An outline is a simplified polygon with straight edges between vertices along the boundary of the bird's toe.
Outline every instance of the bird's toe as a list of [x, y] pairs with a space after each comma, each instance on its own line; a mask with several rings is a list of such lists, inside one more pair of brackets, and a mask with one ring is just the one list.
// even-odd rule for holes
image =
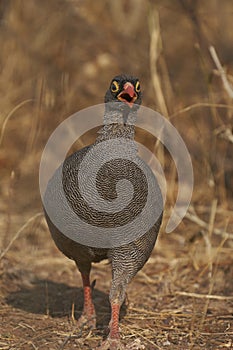
[[141, 350], [146, 349], [144, 345], [142, 344], [141, 343], [140, 339], [136, 339], [131, 343], [127, 344], [125, 348], [127, 350]]
[[77, 322], [77, 326], [80, 328], [85, 328], [92, 329], [96, 328], [96, 318], [95, 314], [94, 314], [90, 316], [91, 315], [82, 314], [78, 320]]
[[126, 349], [124, 345], [121, 343], [120, 339], [113, 339], [109, 338], [107, 339], [101, 343], [101, 345], [94, 350], [124, 350]]

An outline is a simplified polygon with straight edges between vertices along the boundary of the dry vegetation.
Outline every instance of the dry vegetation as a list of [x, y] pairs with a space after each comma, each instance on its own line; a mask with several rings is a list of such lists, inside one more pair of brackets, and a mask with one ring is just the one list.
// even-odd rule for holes
[[[189, 350], [208, 349], [233, 349], [233, 213], [233, 191], [232, 78], [233, 5], [231, 0], [216, 1], [168, 0], [147, 1], [142, 0], [132, 1], [52, 0], [48, 1], [2, 0], [0, 4], [0, 65], [1, 69], [0, 82], [1, 101], [0, 126], [0, 304], [0, 349], [30, 350], [93, 349], [103, 336], [109, 319], [108, 293], [110, 280], [110, 267], [104, 262], [93, 268], [93, 278], [97, 279], [94, 297], [98, 315], [98, 329], [91, 332], [75, 328], [75, 319], [80, 314], [82, 301], [81, 281], [74, 264], [59, 253], [52, 242], [42, 215], [38, 184], [38, 169], [41, 153], [48, 137], [58, 124], [77, 110], [101, 102], [108, 83], [115, 73], [128, 72], [140, 77], [144, 91], [144, 104], [161, 112], [169, 118], [183, 136], [192, 157], [195, 176], [195, 184], [191, 206], [186, 218], [172, 234], [161, 233], [159, 241], [148, 263], [129, 286], [127, 302], [122, 311], [122, 331], [124, 343], [139, 337], [147, 349]], [[164, 167], [168, 185], [168, 195], [164, 222], [166, 223], [176, 192], [176, 171], [172, 160], [159, 149], [160, 157], [165, 156]], [[138, 133], [151, 149], [156, 141]], [[89, 143], [94, 135], [86, 135], [78, 144]], [[214, 51], [209, 51], [210, 44], [214, 47], [222, 67], [218, 65]]]

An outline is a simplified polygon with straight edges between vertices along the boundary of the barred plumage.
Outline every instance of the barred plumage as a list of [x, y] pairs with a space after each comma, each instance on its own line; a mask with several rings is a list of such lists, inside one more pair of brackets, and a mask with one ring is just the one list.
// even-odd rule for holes
[[[148, 219], [141, 214], [146, 207], [147, 198], [151, 191], [153, 199], [151, 207], [156, 206], [161, 210], [161, 214], [151, 228], [129, 243], [118, 246], [106, 247], [87, 246], [79, 243], [69, 238], [56, 227], [45, 210], [46, 219], [53, 238], [57, 246], [65, 255], [74, 260], [82, 275], [84, 288], [84, 309], [79, 324], [85, 321], [91, 326], [95, 326], [95, 314], [91, 296], [91, 288], [89, 278], [92, 262], [98, 262], [104, 259], [109, 259], [112, 264], [112, 284], [110, 294], [110, 300], [112, 307], [112, 313], [109, 336], [99, 349], [118, 349], [123, 348], [119, 340], [118, 320], [120, 307], [124, 300], [126, 286], [135, 275], [143, 266], [150, 256], [158, 234], [162, 218], [162, 196], [156, 180], [150, 169], [137, 155], [137, 148], [134, 142], [134, 124], [137, 110], [141, 102], [141, 93], [138, 88], [139, 83], [137, 78], [122, 75], [114, 78], [105, 96], [105, 102], [116, 102], [106, 106], [104, 118], [104, 126], [100, 131], [95, 143], [79, 151], [68, 157], [58, 171], [62, 171], [63, 178], [62, 183], [66, 198], [70, 207], [80, 218], [91, 226], [94, 233], [95, 227], [99, 226], [106, 229], [116, 227], [124, 229], [124, 225], [133, 222], [134, 218], [141, 215], [140, 220], [145, 223]], [[96, 177], [96, 186], [100, 199], [110, 204], [118, 197], [117, 186], [118, 182], [125, 179], [131, 182], [133, 189], [133, 195], [127, 206], [112, 213], [99, 209], [96, 201], [97, 209], [89, 206], [82, 193], [89, 192], [88, 195], [95, 197], [90, 184], [86, 186], [85, 180], [79, 178], [80, 166], [85, 156], [105, 141], [110, 141], [110, 151], [117, 152], [113, 143], [111, 148], [111, 140], [131, 140], [130, 148], [128, 142], [123, 153], [128, 155], [127, 160], [123, 157], [111, 160], [105, 163], [99, 170]], [[45, 195], [45, 202], [49, 206], [56, 206], [58, 215], [62, 216], [63, 208], [59, 203], [59, 194], [56, 188], [56, 173], [49, 182]], [[67, 220], [67, 226], [72, 224], [64, 211], [63, 220]], [[105, 154], [100, 152], [99, 157], [105, 159]], [[129, 233], [126, 229], [125, 236]], [[84, 188], [80, 188], [80, 180], [81, 184]], [[151, 184], [148, 186], [148, 179]], [[149, 207], [149, 211], [153, 209]]]

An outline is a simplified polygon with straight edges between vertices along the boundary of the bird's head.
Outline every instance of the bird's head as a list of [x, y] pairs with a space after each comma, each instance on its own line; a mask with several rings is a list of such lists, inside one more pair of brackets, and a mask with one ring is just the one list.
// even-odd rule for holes
[[139, 79], [135, 77], [124, 75], [118, 75], [113, 78], [111, 82], [110, 86], [106, 93], [105, 98], [105, 103], [112, 102], [122, 102], [126, 104], [129, 108], [133, 108], [136, 104], [137, 110], [141, 102], [141, 89]]
[[105, 95], [106, 113], [114, 114], [119, 116], [122, 115], [124, 123], [128, 120], [129, 114], [133, 114], [137, 111], [140, 106], [141, 102], [141, 89], [139, 79], [135, 77], [124, 75], [118, 75], [113, 78], [107, 91]]

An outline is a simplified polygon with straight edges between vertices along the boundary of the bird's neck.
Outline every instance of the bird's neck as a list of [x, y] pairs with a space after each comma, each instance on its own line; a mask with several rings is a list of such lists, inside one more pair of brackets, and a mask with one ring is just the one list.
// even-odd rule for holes
[[134, 125], [136, 121], [136, 113], [129, 113], [125, 116], [124, 114], [115, 112], [116, 111], [108, 111], [104, 116], [104, 126], [98, 131], [99, 135], [96, 141], [102, 141], [111, 139], [116, 138], [124, 138], [134, 140], [135, 132], [135, 127]]
[[110, 139], [119, 138], [124, 138], [132, 140], [134, 139], [135, 132], [135, 128], [134, 125], [127, 124], [123, 124], [114, 123], [110, 124], [105, 124], [99, 131], [99, 136], [98, 136], [96, 141], [99, 142], [105, 141]]

